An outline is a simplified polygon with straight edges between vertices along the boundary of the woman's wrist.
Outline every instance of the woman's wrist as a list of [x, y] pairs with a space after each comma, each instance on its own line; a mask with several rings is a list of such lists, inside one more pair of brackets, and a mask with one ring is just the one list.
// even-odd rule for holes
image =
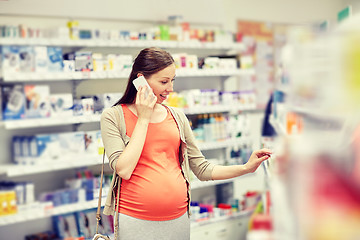
[[148, 125], [150, 123], [150, 119], [146, 118], [139, 117], [137, 121], [137, 124], [146, 125]]
[[245, 164], [239, 165], [239, 170], [240, 176], [246, 174], [250, 172], [248, 167], [246, 163]]

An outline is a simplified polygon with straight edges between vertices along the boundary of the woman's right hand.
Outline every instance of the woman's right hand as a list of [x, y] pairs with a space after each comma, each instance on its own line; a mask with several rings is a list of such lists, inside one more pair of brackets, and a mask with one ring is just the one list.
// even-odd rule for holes
[[150, 121], [151, 116], [153, 112], [155, 104], [156, 104], [157, 100], [151, 89], [146, 86], [140, 86], [136, 96], [135, 104], [136, 112], [137, 110], [138, 119], [142, 119]]

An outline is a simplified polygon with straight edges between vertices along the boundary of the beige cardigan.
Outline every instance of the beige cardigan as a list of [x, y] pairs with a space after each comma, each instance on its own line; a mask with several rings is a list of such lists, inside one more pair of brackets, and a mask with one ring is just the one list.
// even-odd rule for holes
[[[130, 138], [126, 134], [126, 128], [121, 104], [104, 110], [101, 117], [101, 134], [106, 153], [109, 160], [109, 165], [113, 172], [113, 176], [110, 188], [112, 190], [108, 193], [103, 213], [109, 215], [113, 215], [115, 208], [115, 189], [116, 189], [119, 177], [116, 173], [115, 168], [119, 155], [121, 154], [125, 147], [129, 142]], [[188, 212], [190, 216], [189, 206], [191, 197], [191, 190], [189, 178], [190, 168], [199, 180], [203, 181], [212, 180], [212, 171], [215, 165], [205, 160], [205, 158], [197, 146], [190, 125], [186, 116], [181, 110], [172, 107], [168, 107], [179, 129], [181, 141], [180, 146], [179, 157], [180, 165], [188, 187], [188, 196], [189, 200], [188, 205]]]

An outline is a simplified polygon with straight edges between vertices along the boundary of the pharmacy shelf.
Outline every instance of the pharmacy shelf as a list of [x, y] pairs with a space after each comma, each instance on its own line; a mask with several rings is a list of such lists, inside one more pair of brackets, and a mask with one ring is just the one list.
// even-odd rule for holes
[[134, 48], [141, 48], [150, 46], [154, 46], [164, 48], [196, 49], [214, 49], [225, 50], [229, 49], [244, 50], [244, 44], [240, 43], [232, 42], [210, 42], [188, 41], [181, 42], [179, 41], [146, 40], [94, 40], [96, 39], [73, 40], [65, 38], [64, 39], [58, 38], [51, 39], [43, 38], [0, 38], [0, 45], [17, 45], [40, 46], [49, 46], [72, 47], [111, 47]]
[[0, 126], [2, 126], [6, 129], [10, 130], [11, 129], [23, 129], [28, 128], [45, 127], [62, 125], [66, 125], [86, 123], [90, 123], [99, 122], [100, 120], [100, 114], [94, 114], [90, 115], [85, 115], [73, 116], [63, 117], [65, 116], [57, 117], [42, 118], [30, 119], [8, 120], [7, 120], [0, 122]]
[[[219, 105], [203, 106], [199, 106], [188, 108], [184, 108], [183, 110], [185, 114], [190, 115], [215, 113], [228, 112], [236, 112], [236, 113], [240, 111], [257, 111], [261, 109], [257, 109], [256, 106], [252, 106], [248, 107], [239, 105], [231, 105], [217, 104]], [[263, 111], [262, 108], [261, 111]]]
[[[78, 124], [89, 123], [95, 123], [100, 121], [101, 114], [92, 114], [90, 115], [68, 116], [62, 116], [43, 118], [24, 119], [0, 121], [0, 126], [8, 130], [15, 129], [37, 128], [44, 127], [66, 125]], [[235, 106], [225, 105], [214, 105], [210, 106], [206, 106], [187, 108], [182, 109], [186, 115], [190, 115], [215, 113], [232, 112], [236, 113], [240, 111], [243, 112], [264, 111], [261, 109], [257, 109], [254, 107]]]
[[[19, 211], [19, 213], [13, 215], [3, 216], [0, 217], [0, 227], [12, 224], [26, 222], [48, 217], [81, 211], [89, 209], [96, 208], [98, 204], [98, 199], [93, 200], [79, 203], [69, 204], [53, 207], [45, 206], [40, 204], [36, 207], [28, 207], [28, 211]], [[248, 211], [242, 211], [244, 212], [234, 213], [229, 216], [225, 216], [214, 219], [210, 219], [206, 221], [198, 222], [192, 224], [192, 227], [202, 226], [203, 225], [221, 221], [228, 220], [239, 217], [243, 216], [247, 216]], [[212, 181], [212, 185], [216, 185], [221, 184], [234, 181], [230, 179], [231, 180], [216, 181]], [[191, 184], [193, 189], [209, 186], [205, 184], [201, 186], [193, 181]], [[103, 207], [107, 197], [103, 197], [101, 202]]]
[[[2, 78], [4, 82], [24, 82], [45, 81], [49, 82], [60, 81], [81, 80], [94, 79], [92, 80], [101, 79], [109, 79], [128, 78], [130, 74], [131, 70], [129, 69], [125, 69], [120, 71], [105, 71], [73, 72], [49, 72], [39, 73], [35, 72], [21, 73], [5, 73]], [[255, 71], [252, 69], [177, 69], [177, 77], [208, 77], [231, 76], [240, 75], [242, 76], [255, 74]]]
[[[102, 164], [102, 155], [88, 154], [79, 155], [69, 156], [63, 157], [55, 160], [51, 159], [38, 159], [39, 163], [32, 165], [10, 164], [0, 165], [0, 176], [13, 177], [17, 177], [22, 176], [62, 170], [69, 169], [91, 166]], [[218, 142], [213, 142], [203, 143], [199, 144], [200, 150], [208, 150], [224, 148], [236, 145], [242, 144], [247, 140], [242, 138], [238, 138], [240, 139], [229, 140]], [[105, 163], [108, 163], [108, 160], [105, 156]], [[74, 161], [74, 159], [84, 159], [82, 160], [78, 160]]]
[[[0, 165], [1, 170], [0, 174], [4, 174], [8, 177], [17, 177], [26, 175], [37, 174], [47, 172], [57, 171], [67, 169], [72, 169], [77, 168], [97, 165], [102, 164], [102, 155], [98, 155], [82, 154], [84, 155], [69, 156], [54, 160], [50, 159], [43, 159], [39, 160], [40, 163], [32, 165], [10, 164]], [[108, 160], [105, 156], [105, 163], [108, 163]], [[82, 158], [84, 160], [78, 160]], [[73, 160], [76, 159], [76, 161]]]
[[244, 137], [239, 137], [241, 138], [229, 139], [221, 141], [207, 142], [202, 142], [198, 143], [200, 150], [213, 150], [217, 149], [226, 148], [228, 147], [242, 145], [248, 142], [249, 139]]
[[221, 184], [234, 182], [235, 179], [220, 180], [212, 181], [201, 181], [197, 179], [192, 181], [191, 182], [191, 188], [192, 190], [206, 187], [211, 186], [219, 185]]
[[[0, 217], [0, 227], [8, 225], [36, 220], [48, 217], [64, 214], [95, 208], [98, 206], [98, 199], [93, 200], [79, 203], [69, 204], [56, 207], [41, 207], [41, 204], [39, 204], [38, 208], [29, 209], [28, 211], [23, 211], [19, 213], [12, 215], [4, 216]], [[102, 206], [104, 206], [105, 198], [102, 198]]]
[[238, 212], [234, 212], [230, 214], [232, 215], [227, 215], [219, 217], [210, 218], [208, 219], [195, 222], [191, 222], [191, 227], [192, 229], [206, 225], [220, 223], [218, 222], [233, 220], [231, 219], [236, 219], [246, 217], [250, 217], [251, 215], [254, 211], [254, 209], [248, 209], [250, 210], [245, 210]]

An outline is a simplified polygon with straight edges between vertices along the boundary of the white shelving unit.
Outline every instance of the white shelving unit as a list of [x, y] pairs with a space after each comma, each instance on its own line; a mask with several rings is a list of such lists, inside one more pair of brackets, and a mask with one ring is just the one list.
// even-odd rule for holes
[[[54, 46], [58, 46], [68, 48], [95, 48], [99, 50], [108, 48], [139, 49], [150, 46], [155, 46], [175, 51], [178, 50], [191, 52], [196, 50], [215, 50], [223, 52], [230, 50], [240, 51], [244, 49], [244, 45], [240, 43], [211, 43], [189, 42], [159, 41], [143, 41], [139, 40], [131, 41], [76, 40], [62, 39], [8, 39], [0, 38], [0, 45]], [[34, 176], [61, 170], [68, 170], [85, 167], [98, 166], [102, 164], [102, 159], [101, 155], [95, 156], [83, 155], [54, 160], [41, 159], [42, 165], [30, 165], [0, 164], [0, 179], [9, 179], [26, 176], [30, 179]], [[99, 72], [74, 72], [44, 73], [23, 73], [9, 74], [2, 76], [1, 81], [4, 83], [26, 83], [41, 82], [41, 84], [50, 84], [63, 81], [67, 82], [74, 81], [91, 80], [95, 81], [103, 79], [127, 79], [130, 73], [130, 69], [118, 72], [113, 71]], [[98, 123], [100, 119], [100, 115], [83, 115], [63, 118], [55, 118], [55, 117], [36, 119], [29, 119], [5, 121], [0, 122], [1, 131], [32, 131], [32, 129], [44, 129], [48, 128], [55, 129], [59, 127], [83, 124], [88, 123]], [[34, 213], [28, 211], [13, 215], [0, 217], [0, 228], [4, 228], [18, 224], [26, 224], [32, 221], [44, 219], [53, 216], [63, 214], [94, 208], [97, 206], [97, 200], [84, 202], [43, 209]], [[233, 76], [247, 76], [255, 74], [254, 69], [203, 69], [191, 70], [177, 69], [177, 76], [182, 78], [197, 77], [202, 78], [206, 77], [215, 78], [221, 78]], [[190, 115], [208, 113], [249, 111], [253, 111], [257, 109], [245, 109], [237, 106], [219, 105], [220, 106], [205, 107], [190, 109], [184, 109], [185, 114]], [[216, 142], [204, 143], [199, 143], [200, 149], [204, 151], [225, 149], [235, 145], [241, 145], [247, 140], [243, 138]], [[231, 180], [202, 182], [198, 181], [192, 181], [192, 189], [195, 190], [202, 188], [235, 181]], [[242, 212], [239, 216], [226, 217], [216, 221], [222, 222], [243, 216]], [[192, 224], [192, 228], [199, 229], [205, 223]], [[213, 220], [209, 220], [208, 224], [214, 224]], [[82, 160], [73, 161], [74, 159], [86, 159]]]
[[0, 45], [28, 45], [33, 46], [42, 45], [49, 46], [72, 47], [95, 47], [102, 48], [106, 47], [139, 48], [151, 46], [155, 46], [163, 48], [186, 49], [216, 49], [225, 50], [227, 49], [244, 50], [244, 46], [242, 43], [220, 42], [210, 42], [188, 41], [184, 42], [176, 41], [146, 40], [72, 40], [67, 38], [63, 39], [32, 38], [25, 39], [19, 38], [0, 38]]
[[[109, 79], [128, 78], [131, 70], [124, 70], [122, 71], [115, 71], [93, 72], [74, 72], [42, 73], [37, 73], [33, 72], [27, 73], [21, 73], [7, 74], [4, 76], [2, 78], [4, 82], [24, 82], [43, 81], [47, 82], [52, 81], [60, 81], [81, 80], [94, 79], [92, 80], [103, 79]], [[228, 70], [220, 69], [194, 69], [190, 70], [178, 69], [177, 72], [177, 77], [212, 77], [223, 76], [246, 75], [250, 75], [254, 74], [254, 70], [250, 69], [226, 69]]]
[[[55, 160], [49, 159], [41, 159], [40, 163], [32, 165], [9, 164], [5, 164], [1, 165], [0, 174], [9, 177], [17, 177], [27, 175], [36, 174], [61, 170], [67, 169], [71, 169], [102, 164], [102, 156], [100, 155], [96, 156], [87, 154], [82, 155], [70, 156], [60, 158]], [[240, 138], [239, 139], [229, 140], [220, 142], [216, 142], [200, 143], [198, 147], [202, 150], [211, 150], [225, 148], [232, 146], [241, 144], [247, 140]], [[105, 156], [105, 163], [108, 163], [108, 160]], [[77, 159], [86, 159], [74, 161], [75, 157]], [[202, 185], [197, 184], [201, 187]]]

